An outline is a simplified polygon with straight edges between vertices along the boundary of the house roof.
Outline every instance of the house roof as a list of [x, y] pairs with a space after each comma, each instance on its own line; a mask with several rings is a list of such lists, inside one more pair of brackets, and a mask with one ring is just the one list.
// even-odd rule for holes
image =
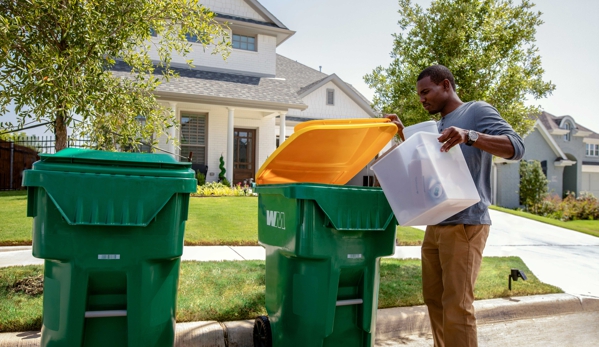
[[599, 134], [596, 133], [590, 129], [587, 128], [576, 122], [572, 117], [568, 115], [562, 116], [555, 116], [547, 112], [543, 111], [539, 116], [538, 114], [538, 119], [545, 127], [549, 131], [556, 130], [560, 129], [560, 125], [562, 124], [565, 119], [570, 120], [575, 126], [577, 131], [586, 132], [590, 133], [590, 135], [584, 137], [599, 138]]
[[[174, 71], [178, 73], [180, 77], [161, 84], [156, 89], [156, 93], [170, 96], [177, 95], [182, 98], [192, 98], [198, 102], [204, 102], [208, 99], [213, 103], [220, 101], [230, 103], [231, 99], [268, 104], [277, 105], [280, 110], [289, 108], [304, 109], [308, 108], [294, 90], [285, 81], [275, 78], [265, 78], [218, 72], [206, 71], [194, 69], [172, 67]], [[122, 62], [118, 62], [112, 69], [114, 76], [125, 77], [130, 76], [130, 67]], [[157, 69], [155, 74], [160, 75], [161, 71]]]
[[358, 105], [370, 115], [374, 117], [375, 113], [370, 106], [370, 102], [352, 86], [346, 83], [335, 74], [328, 75], [299, 63], [280, 55], [277, 55], [277, 77], [284, 78], [292, 87], [297, 89], [297, 94], [303, 98], [331, 81], [336, 85]]
[[271, 35], [275, 35], [277, 39], [277, 46], [286, 41], [289, 37], [293, 36], [296, 32], [289, 29], [269, 11], [256, 0], [243, 0], [247, 5], [251, 7], [262, 20], [237, 16], [231, 13], [221, 13], [217, 11], [215, 12], [217, 20], [222, 22], [224, 21], [228, 22], [229, 26], [233, 31], [240, 30], [250, 30], [253, 34], [260, 33]]
[[[357, 90], [334, 74], [328, 75], [285, 57], [277, 54], [276, 77], [272, 78], [260, 77], [187, 68], [171, 67], [180, 77], [161, 84], [156, 89], [157, 94], [173, 98], [184, 99], [197, 102], [214, 103], [224, 103], [234, 106], [242, 106], [252, 102], [256, 108], [260, 104], [270, 105], [274, 109], [286, 109], [290, 108], [303, 110], [309, 107], [303, 102], [302, 98], [329, 81], [333, 82], [359, 105], [370, 113], [374, 114], [367, 100]], [[124, 77], [130, 77], [130, 67], [120, 60], [111, 70], [115, 76]], [[158, 67], [154, 73], [161, 76], [161, 71]]]

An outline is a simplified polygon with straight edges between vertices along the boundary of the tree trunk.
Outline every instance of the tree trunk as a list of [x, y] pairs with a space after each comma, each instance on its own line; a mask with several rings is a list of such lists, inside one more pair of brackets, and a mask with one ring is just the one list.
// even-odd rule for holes
[[55, 123], [55, 139], [56, 137], [55, 146], [55, 151], [58, 152], [63, 149], [67, 148], [67, 130], [65, 112], [61, 110], [57, 112]]

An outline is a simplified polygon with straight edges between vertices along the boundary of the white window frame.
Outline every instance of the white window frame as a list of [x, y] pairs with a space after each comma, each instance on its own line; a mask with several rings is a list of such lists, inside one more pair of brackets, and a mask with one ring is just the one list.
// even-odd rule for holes
[[570, 122], [566, 121], [564, 124], [564, 129], [568, 130], [568, 133], [564, 134], [564, 136], [563, 138], [565, 142], [569, 142], [571, 140], [571, 136], [572, 128], [573, 128]]
[[599, 157], [599, 144], [588, 144], [587, 142], [586, 147], [586, 156], [589, 157]]
[[[329, 88], [327, 88], [326, 91], [326, 97], [325, 95], [326, 101], [326, 105], [334, 106], [335, 104], [335, 89]], [[332, 95], [331, 100], [329, 99], [329, 95]], [[329, 102], [330, 101], [332, 102]]]
[[[208, 113], [197, 112], [187, 111], [180, 111], [180, 120], [181, 126], [179, 131], [180, 137], [181, 156], [187, 156], [189, 151], [184, 151], [183, 148], [185, 147], [189, 149], [193, 152], [192, 161], [193, 163], [206, 165], [208, 152]], [[184, 142], [184, 129], [185, 123], [183, 122], [183, 118], [190, 118], [195, 117], [197, 118], [204, 117], [204, 144], [194, 143], [188, 143]], [[200, 161], [199, 159], [198, 152], [193, 150], [197, 148], [202, 148], [204, 152], [203, 158], [202, 156]], [[200, 135], [196, 131], [196, 136]], [[181, 160], [184, 161], [183, 157]]]
[[[244, 50], [245, 51], [256, 52], [258, 51], [257, 42], [258, 44], [257, 36], [244, 35], [237, 33], [233, 33], [231, 37], [231, 42], [233, 50], [234, 49]], [[249, 49], [249, 45], [253, 45], [253, 49]], [[242, 47], [244, 43], [246, 44], [246, 48], [242, 48]], [[243, 38], [245, 38], [247, 42], [243, 42]], [[253, 40], [253, 42], [249, 42], [249, 38]], [[237, 47], [235, 45], [237, 41], [239, 43]], [[238, 40], [235, 40], [237, 36]]]

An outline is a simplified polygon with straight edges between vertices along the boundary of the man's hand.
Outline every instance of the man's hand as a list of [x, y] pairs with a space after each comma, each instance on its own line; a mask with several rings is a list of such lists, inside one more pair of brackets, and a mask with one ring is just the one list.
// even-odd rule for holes
[[447, 152], [453, 147], [459, 144], [468, 142], [468, 130], [463, 129], [453, 126], [450, 127], [445, 129], [438, 138], [438, 142], [444, 143], [441, 148], [441, 152]]
[[396, 125], [398, 129], [398, 133], [403, 142], [404, 141], [405, 141], [404, 135], [403, 133], [404, 125], [396, 114], [384, 114], [384, 117], [390, 119], [392, 123]]

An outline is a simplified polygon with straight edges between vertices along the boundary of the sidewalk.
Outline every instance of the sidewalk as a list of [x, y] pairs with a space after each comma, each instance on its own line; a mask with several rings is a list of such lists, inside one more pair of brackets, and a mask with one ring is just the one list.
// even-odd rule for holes
[[[265, 260], [265, 251], [263, 247], [259, 246], [185, 246], [182, 257], [182, 261], [212, 261], [255, 260]], [[0, 268], [3, 267], [23, 265], [43, 265], [43, 259], [39, 259], [32, 256], [32, 246], [0, 246]], [[391, 258], [403, 259], [410, 258], [420, 258], [420, 246], [397, 246], [394, 254]]]

